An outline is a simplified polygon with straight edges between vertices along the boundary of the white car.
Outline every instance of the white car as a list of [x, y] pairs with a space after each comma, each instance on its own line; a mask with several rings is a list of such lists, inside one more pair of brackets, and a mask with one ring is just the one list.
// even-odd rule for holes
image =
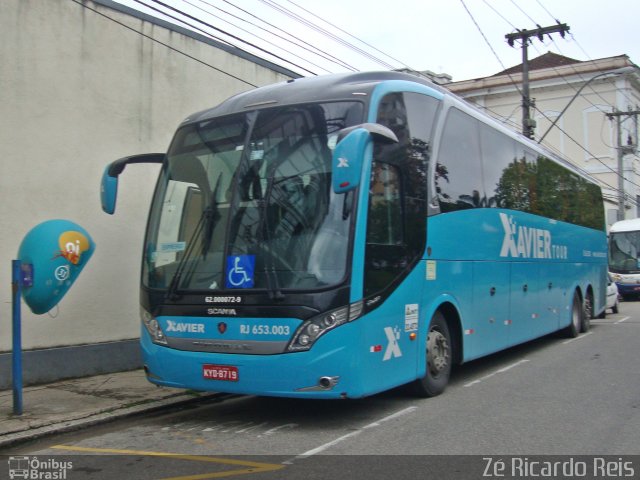
[[618, 289], [616, 283], [612, 279], [610, 275], [608, 275], [608, 280], [606, 294], [606, 309], [602, 312], [601, 316], [603, 319], [606, 314], [606, 310], [611, 309], [612, 313], [618, 313], [619, 309], [619, 298]]

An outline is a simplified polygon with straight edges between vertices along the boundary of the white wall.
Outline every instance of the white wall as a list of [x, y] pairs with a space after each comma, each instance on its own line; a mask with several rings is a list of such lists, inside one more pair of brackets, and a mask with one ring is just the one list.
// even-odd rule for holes
[[[26, 348], [43, 348], [129, 339], [139, 337], [138, 301], [140, 260], [145, 223], [158, 166], [129, 165], [121, 177], [116, 215], [108, 216], [100, 209], [99, 184], [104, 167], [111, 161], [130, 154], [165, 151], [178, 124], [191, 113], [213, 106], [229, 96], [253, 87], [154, 42], [71, 0], [0, 0], [0, 333], [0, 352], [11, 349], [11, 263], [25, 234], [38, 223], [53, 218], [67, 218], [86, 228], [96, 242], [96, 253], [53, 315], [34, 315], [23, 305], [23, 343]], [[83, 4], [224, 71], [260, 86], [288, 79], [287, 71], [269, 68], [184, 35], [110, 8], [107, 0], [101, 0], [106, 6], [87, 0]]]

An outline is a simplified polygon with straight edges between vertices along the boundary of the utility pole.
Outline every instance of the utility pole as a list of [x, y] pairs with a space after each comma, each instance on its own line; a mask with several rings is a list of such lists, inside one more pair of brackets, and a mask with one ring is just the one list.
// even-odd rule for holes
[[564, 23], [558, 23], [557, 25], [546, 27], [541, 27], [537, 25], [538, 28], [531, 30], [519, 30], [515, 33], [504, 35], [509, 45], [513, 47], [516, 40], [520, 40], [522, 44], [523, 71], [522, 74], [523, 79], [522, 102], [522, 133], [527, 137], [533, 139], [534, 137], [535, 121], [530, 118], [530, 108], [535, 105], [530, 98], [529, 89], [528, 45], [530, 37], [537, 37], [541, 42], [546, 34], [559, 33], [564, 39], [565, 33], [569, 31], [569, 27]]
[[622, 121], [627, 120], [620, 117], [634, 117], [634, 124], [637, 124], [637, 115], [640, 114], [640, 110], [633, 110], [629, 109], [626, 113], [614, 109], [614, 111], [605, 115], [610, 119], [616, 118], [617, 132], [617, 160], [618, 182], [618, 212], [617, 219], [621, 220], [625, 219], [625, 197], [624, 174], [624, 155], [635, 152], [637, 147], [630, 137], [626, 145], [622, 145]]

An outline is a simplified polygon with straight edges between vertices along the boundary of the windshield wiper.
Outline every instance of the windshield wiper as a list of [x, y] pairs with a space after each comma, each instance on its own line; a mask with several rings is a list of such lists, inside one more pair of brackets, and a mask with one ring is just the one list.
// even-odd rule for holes
[[213, 235], [213, 230], [217, 222], [221, 217], [218, 210], [218, 206], [217, 197], [220, 184], [221, 183], [222, 173], [220, 173], [218, 177], [208, 206], [203, 213], [207, 219], [205, 233], [202, 244], [202, 256], [205, 257], [210, 248]]
[[167, 290], [165, 298], [172, 301], [179, 299], [180, 297], [177, 293], [182, 276], [188, 262], [191, 258], [195, 249], [195, 242], [201, 233], [207, 216], [207, 208], [202, 213], [193, 233], [189, 239], [187, 248], [179, 262]]
[[265, 257], [265, 275], [269, 297], [272, 300], [282, 300], [285, 298], [280, 289], [277, 274], [275, 270], [275, 264], [273, 260], [273, 253], [271, 247], [271, 243], [270, 228], [268, 220], [268, 207], [274, 181], [274, 169], [267, 179], [267, 187], [264, 195], [262, 199], [262, 228], [259, 230], [262, 235], [263, 250], [266, 246], [268, 261]]
[[[203, 211], [193, 232], [188, 241], [188, 245], [186, 250], [179, 262], [175, 272], [172, 278], [165, 298], [175, 301], [179, 298], [177, 291], [188, 262], [191, 258], [195, 249], [196, 241], [207, 225], [201, 248], [201, 255], [205, 258], [209, 249], [215, 224], [220, 217], [217, 204], [217, 195], [221, 180], [222, 172], [218, 177], [215, 187], [208, 205]], [[189, 280], [193, 273], [194, 269], [193, 264], [189, 274]]]

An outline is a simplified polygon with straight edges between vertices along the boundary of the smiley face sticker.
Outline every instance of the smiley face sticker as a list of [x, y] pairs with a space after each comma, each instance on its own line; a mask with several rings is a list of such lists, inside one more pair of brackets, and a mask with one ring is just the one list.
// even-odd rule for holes
[[82, 253], [86, 251], [90, 248], [90, 243], [86, 236], [79, 232], [75, 231], [65, 231], [59, 236], [58, 243], [60, 250], [58, 255], [63, 257], [76, 266], [80, 261]]

